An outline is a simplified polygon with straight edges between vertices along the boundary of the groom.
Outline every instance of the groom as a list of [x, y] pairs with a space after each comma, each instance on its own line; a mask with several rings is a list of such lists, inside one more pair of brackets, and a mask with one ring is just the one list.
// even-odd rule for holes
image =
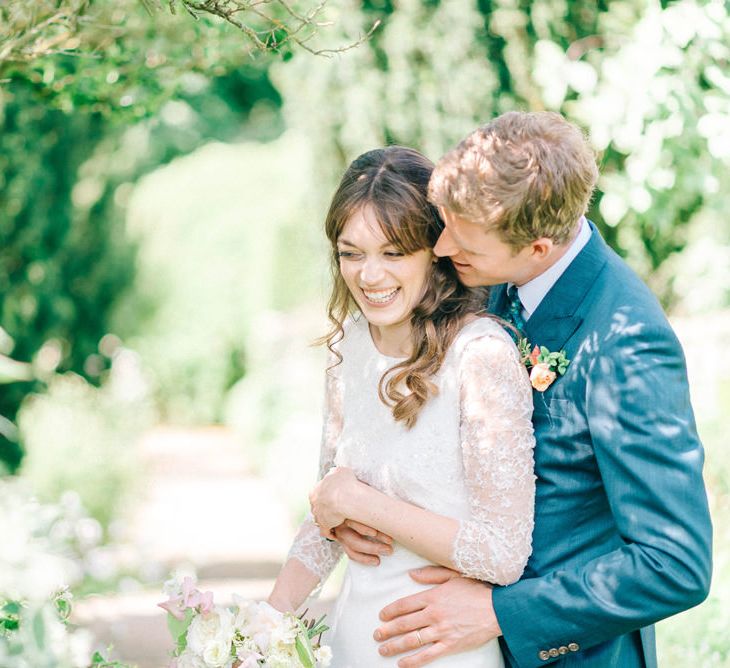
[[[375, 636], [386, 657], [421, 650], [400, 659], [401, 668], [420, 667], [441, 656], [470, 649], [500, 636], [507, 666], [526, 668], [549, 665], [632, 668], [657, 666], [653, 623], [699, 603], [707, 597], [711, 570], [711, 526], [702, 475], [703, 455], [690, 405], [683, 352], [656, 299], [584, 217], [597, 177], [594, 155], [580, 131], [557, 114], [509, 112], [473, 132], [438, 163], [430, 182], [430, 196], [445, 218], [445, 228], [434, 250], [437, 255], [450, 258], [465, 285], [493, 287], [488, 309], [513, 323], [531, 343], [556, 352], [564, 350], [570, 364], [544, 391], [534, 390], [537, 492], [533, 552], [522, 579], [513, 585], [495, 588], [438, 567], [422, 569], [411, 577], [434, 587], [385, 607]], [[388, 548], [343, 525], [336, 533], [351, 558], [370, 563]]]

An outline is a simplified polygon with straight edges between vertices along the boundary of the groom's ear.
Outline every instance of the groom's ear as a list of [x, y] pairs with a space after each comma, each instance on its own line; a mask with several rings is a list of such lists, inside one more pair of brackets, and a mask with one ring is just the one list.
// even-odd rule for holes
[[546, 237], [542, 237], [533, 241], [529, 244], [530, 248], [530, 254], [533, 260], [542, 261], [551, 255], [555, 247], [555, 244], [552, 239]]

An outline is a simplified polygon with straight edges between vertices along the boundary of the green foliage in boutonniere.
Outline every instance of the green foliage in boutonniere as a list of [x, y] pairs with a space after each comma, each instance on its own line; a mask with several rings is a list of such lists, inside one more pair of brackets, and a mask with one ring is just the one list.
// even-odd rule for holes
[[559, 375], [564, 375], [570, 362], [563, 349], [558, 352], [552, 352], [543, 346], [530, 347], [530, 343], [525, 337], [518, 341], [518, 348], [522, 361], [529, 371], [530, 379], [533, 388], [541, 392], [545, 391]]

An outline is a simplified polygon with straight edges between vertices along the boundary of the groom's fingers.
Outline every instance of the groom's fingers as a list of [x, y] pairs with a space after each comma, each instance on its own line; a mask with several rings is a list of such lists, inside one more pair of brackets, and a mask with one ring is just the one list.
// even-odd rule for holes
[[[382, 609], [379, 616], [382, 621], [388, 622], [398, 617], [422, 610], [427, 606], [428, 602], [427, 591], [399, 599]], [[384, 635], [383, 639], [387, 639], [391, 635]]]
[[[393, 620], [382, 625], [374, 632], [374, 639], [381, 642], [389, 638], [400, 636], [422, 629], [428, 625], [428, 621], [424, 611], [422, 610], [416, 612], [398, 617]], [[392, 643], [385, 643], [382, 647], [389, 647]], [[417, 637], [413, 632], [411, 640]], [[409, 647], [405, 647], [402, 651], [413, 648]]]
[[393, 543], [393, 538], [381, 532], [374, 528], [350, 519], [345, 520], [345, 524], [352, 529], [363, 536], [367, 536], [385, 544], [390, 545]]
[[461, 574], [449, 568], [438, 566], [428, 566], [409, 571], [411, 578], [417, 582], [423, 584], [428, 584], [435, 585], [442, 584], [456, 577], [461, 577]]
[[348, 557], [354, 561], [366, 565], [376, 566], [380, 564], [379, 555], [384, 555], [388, 554], [393, 550], [388, 546], [383, 544], [362, 536], [356, 531], [343, 524], [333, 530], [336, 538], [343, 548]]
[[356, 521], [350, 519], [346, 519], [344, 523], [347, 526], [362, 535], [373, 538], [377, 536], [378, 530], [374, 528]]
[[[403, 635], [399, 636], [388, 642], [380, 645], [378, 652], [383, 656], [392, 656], [420, 649], [428, 642], [424, 640], [419, 640], [419, 634], [413, 631]], [[426, 628], [419, 631], [421, 635], [426, 632]]]
[[427, 647], [416, 653], [400, 659], [397, 664], [399, 668], [419, 668], [432, 662], [448, 653], [448, 647], [442, 643], [437, 642]]

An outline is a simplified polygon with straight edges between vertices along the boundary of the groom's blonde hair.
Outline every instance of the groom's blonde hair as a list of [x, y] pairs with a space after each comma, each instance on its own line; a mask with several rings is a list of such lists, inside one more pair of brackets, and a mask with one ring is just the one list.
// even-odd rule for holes
[[470, 221], [497, 231], [503, 240], [517, 250], [542, 237], [551, 238], [557, 245], [568, 241], [577, 229], [577, 222], [587, 210], [598, 176], [595, 154], [581, 130], [555, 112], [508, 112], [474, 131], [437, 163], [429, 184], [429, 198], [432, 203]]

